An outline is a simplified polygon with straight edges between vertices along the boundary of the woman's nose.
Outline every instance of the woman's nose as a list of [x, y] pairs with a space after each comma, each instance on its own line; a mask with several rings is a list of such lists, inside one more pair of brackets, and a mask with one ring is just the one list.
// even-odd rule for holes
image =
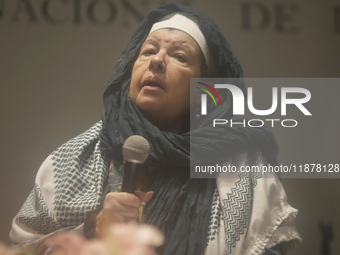
[[160, 71], [164, 71], [165, 69], [164, 56], [160, 52], [154, 56], [150, 61], [149, 69], [152, 70]]

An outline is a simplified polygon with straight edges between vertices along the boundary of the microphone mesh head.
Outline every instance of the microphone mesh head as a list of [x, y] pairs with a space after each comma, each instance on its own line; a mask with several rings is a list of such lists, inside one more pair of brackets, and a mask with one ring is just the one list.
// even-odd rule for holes
[[148, 157], [149, 155], [150, 150], [150, 146], [148, 142], [144, 137], [137, 135], [133, 135], [128, 138], [124, 143], [123, 148], [123, 157], [124, 161], [143, 164]]

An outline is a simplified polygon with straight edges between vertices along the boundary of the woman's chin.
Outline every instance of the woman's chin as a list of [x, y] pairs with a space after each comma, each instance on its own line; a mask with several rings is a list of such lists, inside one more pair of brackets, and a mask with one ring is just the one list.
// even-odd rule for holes
[[151, 98], [144, 98], [140, 100], [139, 100], [135, 103], [140, 110], [144, 112], [161, 112], [164, 107], [164, 102], [160, 101], [162, 100]]

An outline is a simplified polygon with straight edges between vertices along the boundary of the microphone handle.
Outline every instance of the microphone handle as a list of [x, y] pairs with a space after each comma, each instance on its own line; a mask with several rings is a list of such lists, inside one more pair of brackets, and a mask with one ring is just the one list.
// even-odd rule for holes
[[135, 192], [137, 189], [137, 187], [138, 177], [143, 165], [143, 164], [126, 161], [124, 164], [124, 173], [122, 187], [122, 192], [126, 192], [128, 193], [135, 194]]

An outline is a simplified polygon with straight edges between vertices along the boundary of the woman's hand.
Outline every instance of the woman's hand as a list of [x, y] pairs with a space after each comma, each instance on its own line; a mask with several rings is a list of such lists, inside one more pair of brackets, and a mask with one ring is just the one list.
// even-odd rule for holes
[[146, 192], [136, 191], [136, 195], [128, 193], [122, 192], [111, 192], [106, 195], [103, 205], [102, 211], [97, 215], [96, 220], [96, 236], [104, 236], [107, 231], [108, 226], [113, 223], [132, 222], [136, 222], [136, 220], [139, 216], [139, 209], [142, 205], [142, 201], [146, 202], [148, 200], [152, 197], [153, 192]]

